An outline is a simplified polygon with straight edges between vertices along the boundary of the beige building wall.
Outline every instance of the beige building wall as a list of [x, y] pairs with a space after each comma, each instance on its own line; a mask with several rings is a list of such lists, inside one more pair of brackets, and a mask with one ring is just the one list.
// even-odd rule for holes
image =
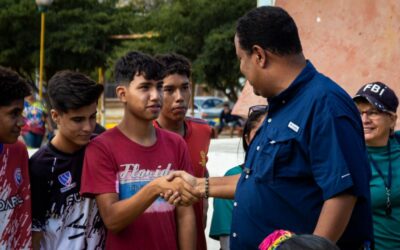
[[[400, 0], [394, 0], [276, 0], [275, 4], [286, 9], [296, 22], [299, 30], [305, 56], [309, 59], [319, 71], [332, 79], [345, 89], [351, 96], [364, 84], [373, 81], [382, 81], [394, 89], [400, 98]], [[265, 103], [265, 99], [254, 96], [251, 86], [247, 84], [234, 108], [234, 112], [241, 115], [247, 115], [248, 107], [255, 104]]]

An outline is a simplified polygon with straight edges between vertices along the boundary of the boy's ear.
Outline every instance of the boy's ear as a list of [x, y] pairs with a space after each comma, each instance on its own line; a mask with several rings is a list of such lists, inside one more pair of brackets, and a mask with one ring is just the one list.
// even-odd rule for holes
[[52, 120], [58, 125], [59, 125], [59, 117], [60, 115], [57, 110], [53, 109], [51, 109], [50, 112]]
[[126, 102], [126, 98], [127, 88], [126, 86], [122, 86], [120, 85], [116, 87], [116, 93], [119, 99], [124, 103]]

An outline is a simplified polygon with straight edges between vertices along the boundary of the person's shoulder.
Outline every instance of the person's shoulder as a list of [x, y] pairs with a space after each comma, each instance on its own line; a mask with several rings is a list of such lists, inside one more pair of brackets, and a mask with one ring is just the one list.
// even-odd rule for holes
[[396, 143], [400, 145], [400, 130], [398, 130], [394, 132], [393, 137], [394, 138]]
[[176, 141], [180, 141], [184, 139], [181, 138], [183, 137], [178, 134], [174, 132], [170, 131], [166, 129], [158, 128], [160, 127], [155, 127], [156, 132], [158, 136], [162, 139], [167, 139]]
[[358, 113], [355, 105], [350, 95], [341, 87], [335, 82], [322, 74], [318, 73], [314, 77], [311, 84], [307, 86], [308, 92], [307, 99], [313, 103], [312, 105], [316, 105], [317, 107], [316, 111], [323, 115], [330, 114], [336, 116], [352, 116]]
[[18, 140], [14, 143], [10, 144], [6, 144], [9, 149], [11, 154], [14, 154], [20, 156], [22, 155], [27, 156], [28, 154], [28, 149], [27, 149], [25, 144], [19, 140]]
[[10, 149], [13, 150], [21, 152], [27, 152], [27, 148], [25, 144], [22, 141], [18, 140], [16, 142], [12, 144], [8, 144]]
[[45, 144], [43, 145], [34, 152], [30, 158], [33, 159], [34, 159], [43, 154], [43, 153], [48, 151], [49, 150], [48, 148], [48, 144]]
[[229, 176], [236, 175], [242, 173], [243, 170], [242, 169], [240, 165], [239, 165], [237, 166], [236, 166], [228, 170], [225, 174], [225, 176]]
[[203, 119], [192, 117], [185, 117], [185, 121], [193, 125], [194, 126], [209, 126], [207, 121]]
[[209, 134], [211, 134], [212, 129], [211, 127], [206, 120], [201, 119], [197, 118], [190, 117], [186, 117], [185, 120], [186, 123], [188, 127], [189, 127], [196, 133], [201, 132], [199, 131], [204, 131]]
[[101, 144], [113, 141], [113, 139], [120, 134], [120, 132], [117, 127], [113, 127], [115, 128], [108, 129], [103, 132], [104, 133], [98, 134], [92, 134], [92, 138], [91, 139], [90, 144], [97, 143]]
[[172, 147], [174, 146], [178, 146], [186, 143], [185, 142], [183, 138], [183, 137], [178, 134], [168, 130], [159, 128], [155, 128], [158, 136], [157, 140], [162, 140], [160, 141], [165, 142], [165, 145], [168, 145]]

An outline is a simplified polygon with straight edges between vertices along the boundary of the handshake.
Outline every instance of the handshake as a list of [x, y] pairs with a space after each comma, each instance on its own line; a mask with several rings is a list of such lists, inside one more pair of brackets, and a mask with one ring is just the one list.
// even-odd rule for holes
[[197, 178], [191, 175], [184, 171], [174, 171], [165, 176], [161, 177], [159, 180], [159, 186], [161, 189], [160, 196], [165, 200], [172, 205], [177, 206], [189, 206], [198, 201], [202, 198], [206, 196], [206, 189], [208, 189], [208, 181], [206, 184], [205, 178]]

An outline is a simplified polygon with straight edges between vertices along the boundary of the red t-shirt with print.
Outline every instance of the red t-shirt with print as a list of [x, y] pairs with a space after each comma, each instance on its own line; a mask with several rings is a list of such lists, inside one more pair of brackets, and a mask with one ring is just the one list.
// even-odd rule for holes
[[[128, 138], [116, 127], [103, 133], [90, 142], [86, 150], [82, 176], [81, 191], [83, 195], [92, 195], [107, 193], [118, 193], [120, 200], [126, 199], [137, 193], [140, 189], [151, 181], [158, 177], [166, 175], [173, 170], [183, 170], [192, 173], [192, 169], [186, 144], [180, 137], [173, 133], [156, 128], [156, 134], [157, 140], [155, 144], [149, 147], [141, 146]], [[107, 231], [106, 249], [135, 249], [174, 250], [178, 249], [175, 211], [175, 207], [169, 204], [160, 197], [154, 203], [124, 229], [117, 234]]]

